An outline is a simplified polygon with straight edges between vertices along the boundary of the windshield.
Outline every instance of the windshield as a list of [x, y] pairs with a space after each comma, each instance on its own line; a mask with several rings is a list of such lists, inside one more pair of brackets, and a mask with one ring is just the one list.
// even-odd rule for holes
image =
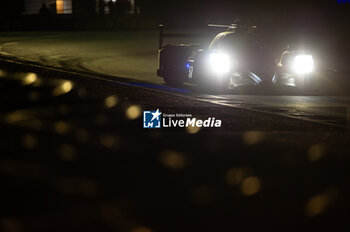
[[237, 33], [231, 32], [224, 32], [215, 37], [210, 46], [209, 49], [220, 50], [228, 50], [226, 49], [233, 50], [231, 49], [238, 50], [243, 50], [248, 51], [252, 50], [254, 51], [259, 50], [263, 50], [264, 46], [252, 35], [248, 34]]

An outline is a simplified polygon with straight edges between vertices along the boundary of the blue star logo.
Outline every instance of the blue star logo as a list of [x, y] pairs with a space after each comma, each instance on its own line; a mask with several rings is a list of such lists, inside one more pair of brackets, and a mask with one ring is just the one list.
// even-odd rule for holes
[[143, 114], [143, 128], [161, 128], [161, 113], [158, 108], [156, 111], [144, 111]]

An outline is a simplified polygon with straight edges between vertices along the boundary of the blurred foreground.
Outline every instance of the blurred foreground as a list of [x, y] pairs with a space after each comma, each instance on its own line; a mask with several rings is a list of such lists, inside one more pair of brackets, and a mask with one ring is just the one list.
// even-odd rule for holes
[[[137, 87], [103, 82], [55, 72], [30, 69], [1, 62], [0, 71], [0, 129], [0, 169], [2, 194], [0, 215], [2, 231], [129, 231], [133, 232], [168, 231], [213, 231], [260, 228], [281, 228], [285, 231], [303, 228], [312, 230], [327, 229], [334, 231], [341, 227], [348, 227], [350, 159], [349, 132], [308, 122], [199, 102]], [[159, 108], [166, 112], [190, 113], [201, 118], [214, 116], [223, 120], [223, 129], [200, 130], [196, 128], [148, 130], [142, 128], [142, 110], [153, 110]]]

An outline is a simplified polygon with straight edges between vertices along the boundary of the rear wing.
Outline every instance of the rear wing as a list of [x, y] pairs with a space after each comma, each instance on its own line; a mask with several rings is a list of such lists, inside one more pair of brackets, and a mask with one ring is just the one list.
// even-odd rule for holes
[[187, 33], [169, 32], [165, 32], [164, 30], [164, 26], [163, 24], [159, 24], [159, 49], [163, 48], [164, 38], [170, 38], [183, 37], [181, 38], [190, 37], [196, 37], [203, 36], [206, 34], [202, 33]]
[[[159, 24], [159, 49], [163, 48], [164, 38], [169, 37], [167, 38], [182, 37], [189, 37], [204, 36], [204, 34], [194, 33], [184, 33], [166, 32], [164, 30], [164, 26], [163, 24]], [[208, 24], [208, 27], [225, 28], [226, 28], [226, 31], [233, 31], [241, 28], [241, 26], [237, 23], [235, 24], [228, 25], [212, 24]], [[249, 27], [252, 29], [256, 29], [258, 27], [254, 26]]]
[[238, 28], [238, 24], [225, 25], [217, 24], [208, 24], [208, 27], [216, 27], [223, 28], [227, 28], [227, 30], [233, 29], [237, 29]]
[[159, 48], [160, 50], [163, 46], [165, 36], [166, 37], [170, 38], [179, 37], [191, 37], [196, 36], [192, 33], [177, 33], [171, 32], [165, 33], [164, 30], [164, 26], [163, 24], [159, 24]]

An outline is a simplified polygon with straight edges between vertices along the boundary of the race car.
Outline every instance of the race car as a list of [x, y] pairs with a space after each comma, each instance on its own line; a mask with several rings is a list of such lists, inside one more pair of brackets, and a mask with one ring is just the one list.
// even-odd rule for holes
[[315, 69], [315, 65], [313, 57], [309, 51], [301, 50], [295, 50], [289, 49], [284, 51], [276, 67], [276, 71], [272, 81], [274, 85], [278, 85], [282, 84], [289, 85], [293, 85], [297, 87], [301, 90], [315, 90], [316, 86], [315, 79], [316, 81]]
[[[158, 55], [159, 63], [159, 67], [157, 71], [157, 75], [163, 78], [166, 84], [172, 86], [180, 86], [185, 82], [190, 82], [199, 84], [203, 86], [218, 90], [225, 90], [248, 85], [269, 85], [273, 86], [282, 85], [291, 85], [303, 90], [309, 89], [312, 82], [315, 67], [312, 55], [305, 51], [293, 50], [289, 49], [284, 51], [280, 59], [275, 59], [263, 45], [259, 41], [253, 32], [256, 27], [242, 27], [236, 24], [230, 25], [210, 25], [208, 26], [222, 27], [226, 30], [219, 33], [214, 38], [207, 49], [200, 49], [198, 45], [188, 44], [169, 44], [163, 45], [163, 38], [167, 36], [177, 36], [173, 34], [167, 34], [163, 32], [163, 25], [160, 26], [160, 38]], [[178, 37], [184, 36], [183, 34]]]

